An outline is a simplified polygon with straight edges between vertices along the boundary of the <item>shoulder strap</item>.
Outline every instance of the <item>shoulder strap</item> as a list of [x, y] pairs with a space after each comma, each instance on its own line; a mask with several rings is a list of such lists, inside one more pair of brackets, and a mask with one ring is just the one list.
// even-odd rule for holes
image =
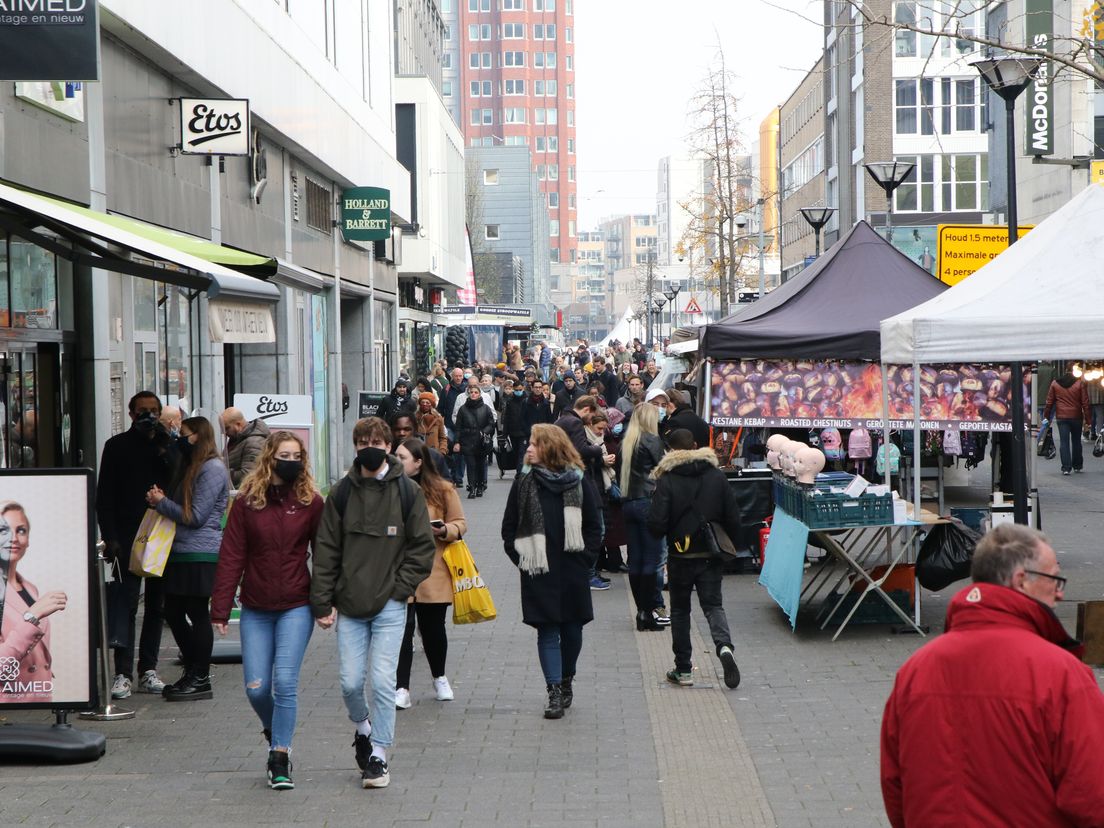
[[[402, 513], [404, 524], [412, 509], [414, 498], [414, 483], [404, 474], [399, 477], [399, 485]], [[350, 495], [350, 485], [347, 478], [342, 478], [334, 488], [331, 495], [334, 501], [339, 517], [343, 520]]]
[[336, 485], [331, 492], [331, 496], [334, 502], [339, 517], [343, 520], [350, 495], [350, 485], [347, 478], [343, 477]]

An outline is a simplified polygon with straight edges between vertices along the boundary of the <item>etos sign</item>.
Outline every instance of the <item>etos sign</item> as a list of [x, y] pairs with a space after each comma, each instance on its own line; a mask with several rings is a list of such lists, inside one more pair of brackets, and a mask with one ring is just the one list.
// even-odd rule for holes
[[249, 156], [249, 101], [244, 99], [201, 99], [181, 98], [180, 103], [181, 139], [180, 151], [184, 154], [218, 155], [225, 156]]

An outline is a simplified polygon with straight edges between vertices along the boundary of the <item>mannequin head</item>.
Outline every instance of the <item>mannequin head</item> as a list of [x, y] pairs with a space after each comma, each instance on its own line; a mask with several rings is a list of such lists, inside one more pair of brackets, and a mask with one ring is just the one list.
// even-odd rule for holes
[[825, 455], [819, 449], [803, 446], [796, 451], [794, 461], [794, 472], [798, 483], [812, 485], [815, 481], [817, 475], [825, 466]]
[[781, 450], [787, 439], [784, 435], [778, 434], [771, 434], [766, 441], [767, 453], [766, 458], [769, 467], [777, 471], [781, 469]]
[[766, 462], [770, 468], [776, 471], [780, 470], [780, 457], [779, 452], [773, 449], [768, 449], [766, 456]]
[[794, 477], [794, 468], [795, 454], [804, 444], [787, 439], [780, 451], [780, 457], [781, 469], [784, 474], [789, 477]]

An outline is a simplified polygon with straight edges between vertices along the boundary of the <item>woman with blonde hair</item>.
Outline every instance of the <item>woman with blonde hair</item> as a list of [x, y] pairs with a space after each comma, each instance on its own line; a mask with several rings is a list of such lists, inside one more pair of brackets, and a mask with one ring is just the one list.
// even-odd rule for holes
[[410, 676], [413, 658], [413, 638], [416, 620], [426, 657], [430, 667], [437, 701], [453, 701], [454, 694], [445, 672], [448, 642], [445, 625], [447, 611], [452, 602], [453, 586], [451, 573], [443, 558], [443, 551], [451, 543], [460, 539], [468, 528], [459, 497], [453, 485], [441, 476], [425, 442], [415, 437], [402, 441], [395, 453], [403, 465], [405, 474], [419, 485], [425, 497], [436, 547], [433, 567], [428, 577], [419, 584], [407, 608], [407, 620], [399, 656], [396, 678], [396, 708], [405, 709], [411, 707]]
[[642, 403], [635, 406], [617, 456], [618, 480], [622, 495], [622, 508], [627, 536], [629, 580], [637, 611], [636, 620], [637, 631], [662, 629], [664, 625], [656, 613], [657, 574], [662, 552], [662, 541], [651, 534], [647, 526], [651, 498], [656, 484], [651, 475], [664, 455], [664, 446], [658, 434], [658, 411], [655, 405]]
[[222, 536], [221, 522], [228, 502], [229, 478], [226, 466], [218, 455], [212, 426], [205, 417], [192, 417], [182, 421], [177, 443], [182, 459], [181, 476], [171, 499], [156, 484], [149, 489], [146, 498], [148, 506], [176, 523], [175, 535], [162, 579], [165, 596], [165, 617], [183, 656], [184, 672], [178, 681], [164, 688], [163, 695], [168, 701], [187, 701], [213, 698], [209, 670], [213, 639], [209, 606]]
[[585, 478], [582, 459], [562, 429], [549, 424], [535, 424], [525, 454], [525, 466], [512, 484], [502, 524], [502, 535], [506, 554], [520, 570], [522, 622], [537, 629], [538, 654], [549, 697], [543, 716], [557, 720], [572, 703], [577, 660], [582, 647], [582, 627], [593, 619], [589, 574], [595, 560], [589, 550], [596, 550], [601, 543], [602, 527], [599, 497], [591, 482]]
[[323, 504], [311, 473], [307, 448], [294, 432], [278, 430], [267, 438], [256, 467], [243, 479], [223, 537], [211, 600], [212, 623], [221, 636], [226, 634], [235, 592], [240, 583], [242, 664], [246, 696], [261, 722], [268, 745], [268, 784], [273, 789], [293, 789], [289, 756], [296, 719], [299, 672], [314, 624], [309, 604], [310, 576], [307, 553], [321, 519]]

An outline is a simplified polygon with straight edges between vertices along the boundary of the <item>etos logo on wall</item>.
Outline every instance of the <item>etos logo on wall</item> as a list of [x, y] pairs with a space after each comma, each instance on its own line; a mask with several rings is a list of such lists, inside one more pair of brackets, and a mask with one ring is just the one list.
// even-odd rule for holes
[[232, 156], [249, 154], [249, 101], [244, 99], [199, 99], [181, 98], [180, 103], [181, 137], [180, 151], [184, 154], [194, 154]]

